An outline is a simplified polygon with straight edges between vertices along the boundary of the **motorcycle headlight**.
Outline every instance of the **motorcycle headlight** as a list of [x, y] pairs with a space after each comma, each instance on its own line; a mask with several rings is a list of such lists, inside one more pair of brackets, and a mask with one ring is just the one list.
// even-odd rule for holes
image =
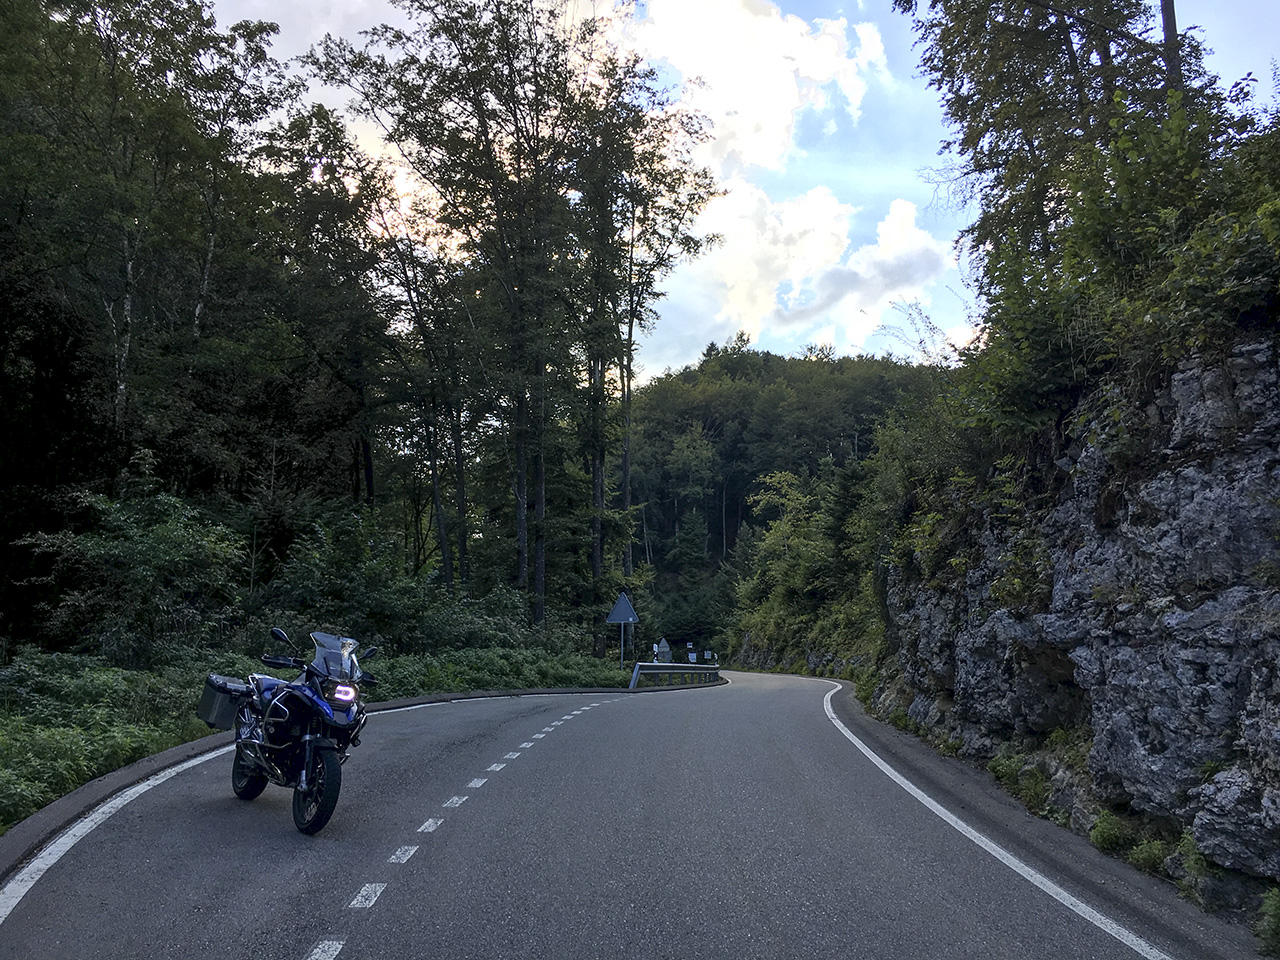
[[346, 711], [358, 699], [358, 689], [354, 684], [331, 682], [325, 685], [324, 695], [329, 704], [336, 709]]

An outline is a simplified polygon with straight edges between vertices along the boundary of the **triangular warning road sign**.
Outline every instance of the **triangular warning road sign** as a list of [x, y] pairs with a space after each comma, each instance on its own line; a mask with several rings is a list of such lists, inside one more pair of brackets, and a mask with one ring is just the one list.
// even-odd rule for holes
[[606, 620], [607, 623], [638, 623], [638, 617], [627, 595], [623, 592], [619, 596]]

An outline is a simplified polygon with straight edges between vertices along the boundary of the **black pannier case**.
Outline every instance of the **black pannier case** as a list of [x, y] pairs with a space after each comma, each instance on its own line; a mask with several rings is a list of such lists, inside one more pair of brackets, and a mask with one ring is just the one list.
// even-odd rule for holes
[[197, 716], [212, 728], [223, 730], [231, 729], [234, 724], [237, 711], [242, 702], [250, 696], [250, 689], [244, 682], [216, 674], [209, 674], [197, 709]]

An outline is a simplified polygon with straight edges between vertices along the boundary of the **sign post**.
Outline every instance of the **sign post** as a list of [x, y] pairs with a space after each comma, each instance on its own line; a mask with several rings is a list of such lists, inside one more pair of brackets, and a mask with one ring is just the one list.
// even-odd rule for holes
[[607, 623], [616, 623], [620, 625], [621, 638], [620, 645], [620, 669], [625, 669], [625, 632], [627, 623], [634, 624], [638, 622], [638, 617], [626, 593], [621, 591], [606, 620]]

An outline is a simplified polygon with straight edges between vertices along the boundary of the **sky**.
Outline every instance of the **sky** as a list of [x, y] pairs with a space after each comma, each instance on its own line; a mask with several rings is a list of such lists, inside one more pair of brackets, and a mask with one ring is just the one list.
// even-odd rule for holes
[[[974, 299], [954, 242], [974, 211], [956, 208], [932, 175], [946, 160], [937, 152], [946, 132], [936, 92], [920, 76], [910, 21], [882, 0], [642, 0], [625, 37], [674, 81], [699, 79], [686, 97], [714, 123], [714, 136], [699, 159], [716, 171], [725, 193], [707, 205], [698, 229], [723, 236], [723, 243], [668, 276], [656, 326], [641, 343], [640, 366], [646, 378], [696, 362], [710, 342], [724, 344], [744, 330], [757, 348], [792, 356], [811, 344], [829, 345], [838, 354], [910, 354], [920, 332], [909, 317], [916, 307], [955, 344], [970, 339]], [[1178, 28], [1193, 28], [1212, 53], [1208, 66], [1228, 84], [1252, 71], [1261, 100], [1273, 104], [1272, 59], [1280, 59], [1280, 2], [1276, 0], [1177, 0]], [[397, 22], [399, 14], [386, 0], [211, 0], [220, 26], [242, 19], [264, 19], [280, 24], [275, 53], [284, 59], [301, 53], [328, 33], [357, 40], [359, 31], [381, 22]], [[576, 0], [580, 4], [608, 8], [609, 0]], [[328, 102], [341, 103], [341, 95], [317, 93]]]

